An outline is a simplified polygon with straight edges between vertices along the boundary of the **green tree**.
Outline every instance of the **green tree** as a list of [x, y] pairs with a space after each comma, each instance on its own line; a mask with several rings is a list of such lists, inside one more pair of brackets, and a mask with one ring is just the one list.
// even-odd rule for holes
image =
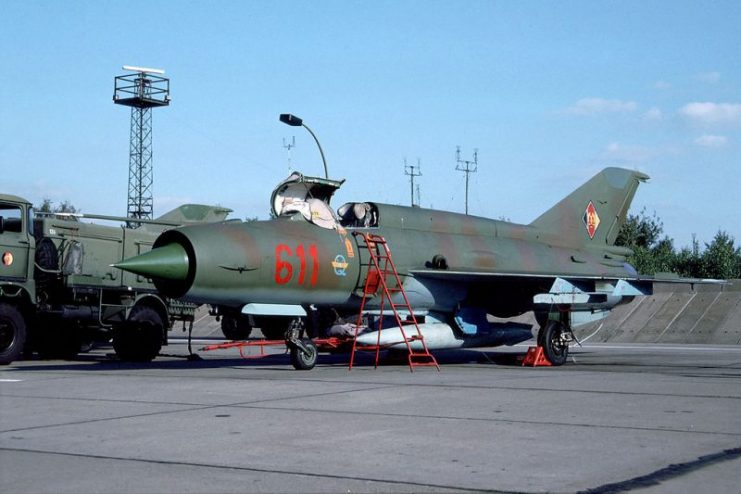
[[619, 233], [615, 244], [629, 248], [634, 252], [627, 260], [643, 275], [653, 275], [664, 272], [673, 272], [683, 277], [725, 279], [741, 278], [741, 247], [735, 247], [733, 238], [726, 232], [719, 230], [710, 244], [705, 243], [705, 249], [701, 253], [700, 244], [695, 237], [690, 247], [685, 247], [677, 252], [674, 247], [673, 240], [663, 234], [663, 224], [654, 212], [650, 217], [644, 209], [637, 215], [629, 215]]
[[706, 244], [706, 248], [702, 256], [704, 268], [703, 277], [721, 279], [741, 278], [741, 274], [739, 268], [741, 257], [741, 248], [735, 248], [734, 243], [734, 239], [726, 231], [718, 231], [710, 244]]
[[41, 206], [35, 209], [39, 212], [48, 213], [77, 213], [78, 211], [71, 202], [66, 200], [62, 202], [56, 207], [51, 200], [52, 199], [44, 198], [42, 202]]
[[644, 208], [638, 215], [629, 215], [622, 227], [616, 240], [616, 245], [628, 247], [633, 250], [634, 254], [627, 259], [636, 269], [641, 274], [651, 275], [661, 272], [668, 272], [672, 270], [674, 259], [674, 252], [673, 241], [663, 234], [663, 224], [655, 212], [649, 216]]
[[684, 277], [689, 277], [700, 278], [704, 276], [705, 270], [704, 258], [700, 250], [699, 242], [693, 235], [692, 247], [684, 247], [675, 255], [674, 267], [673, 271]]
[[648, 216], [644, 207], [638, 215], [628, 215], [628, 216], [620, 231], [616, 240], [616, 245], [631, 247], [641, 247], [649, 249], [653, 247], [658, 243], [663, 232], [663, 223], [657, 216], [655, 212], [650, 216]]

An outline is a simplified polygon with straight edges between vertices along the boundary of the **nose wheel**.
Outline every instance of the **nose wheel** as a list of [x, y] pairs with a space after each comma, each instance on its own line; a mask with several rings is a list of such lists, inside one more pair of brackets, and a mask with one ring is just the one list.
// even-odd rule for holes
[[298, 370], [311, 370], [316, 364], [318, 352], [316, 346], [312, 340], [308, 339], [302, 339], [294, 343], [290, 344], [290, 356], [293, 367]]
[[299, 320], [294, 320], [286, 333], [286, 343], [290, 351], [291, 362], [294, 368], [298, 370], [311, 370], [315, 365], [317, 360], [318, 352], [316, 345], [311, 339], [303, 338], [303, 323]]

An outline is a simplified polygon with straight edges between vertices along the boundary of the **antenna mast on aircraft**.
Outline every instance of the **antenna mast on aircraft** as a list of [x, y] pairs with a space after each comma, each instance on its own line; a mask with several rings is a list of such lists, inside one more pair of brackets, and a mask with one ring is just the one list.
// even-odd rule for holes
[[465, 172], [465, 214], [468, 215], [468, 202], [469, 180], [470, 173], [475, 173], [477, 170], [478, 162], [477, 158], [478, 150], [474, 148], [473, 160], [461, 160], [460, 155], [460, 146], [457, 146], [456, 155], [456, 162], [457, 160], [456, 170]]
[[[415, 188], [414, 181], [415, 176], [421, 176], [421, 166], [419, 157], [417, 160], [417, 166], [412, 165], [408, 165], [406, 158], [404, 159], [405, 175], [410, 176], [411, 202], [411, 206], [415, 206], [414, 195]], [[419, 206], [419, 203], [416, 205]]]

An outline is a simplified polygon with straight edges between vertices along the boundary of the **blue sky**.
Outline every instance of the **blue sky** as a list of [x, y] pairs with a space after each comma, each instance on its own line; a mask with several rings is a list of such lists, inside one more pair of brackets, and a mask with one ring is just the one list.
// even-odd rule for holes
[[741, 2], [624, 1], [616, 2], [459, 1], [177, 2], [49, 2], [4, 0], [0, 17], [0, 166], [3, 191], [24, 196], [34, 202], [68, 200], [85, 212], [124, 214], [126, 209], [129, 130], [129, 109], [112, 103], [113, 79], [124, 65], [164, 68], [171, 79], [172, 105], [154, 112], [154, 214], [161, 214], [183, 202], [215, 203], [232, 208], [238, 217], [267, 217], [271, 188], [289, 173], [284, 138], [295, 136], [293, 166], [307, 174], [323, 174], [318, 151], [307, 132], [280, 124], [278, 115], [287, 111], [302, 117], [321, 139], [332, 177], [348, 179], [335, 198], [335, 206], [354, 199], [409, 204], [409, 184], [402, 164], [421, 162], [421, 206], [464, 211], [464, 174], [455, 170], [455, 148], [460, 145], [464, 159], [479, 149], [479, 171], [471, 176], [470, 213], [528, 223], [606, 165], [642, 170], [653, 178], [637, 192], [632, 211], [656, 212], [678, 247], [689, 245], [693, 234], [708, 243], [720, 228], [741, 241], [741, 202], [737, 195], [741, 176]]

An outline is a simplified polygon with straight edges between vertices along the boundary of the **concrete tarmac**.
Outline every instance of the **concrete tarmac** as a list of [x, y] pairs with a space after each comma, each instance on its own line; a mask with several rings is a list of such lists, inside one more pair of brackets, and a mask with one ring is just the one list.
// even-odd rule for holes
[[347, 371], [347, 355], [321, 355], [313, 371], [294, 371], [287, 356], [280, 353], [260, 360], [242, 360], [234, 350], [202, 353], [203, 361], [186, 361], [186, 344], [176, 340], [151, 364], [131, 365], [111, 359], [110, 349], [97, 349], [73, 362], [30, 360], [0, 368], [0, 488], [1, 492], [68, 493], [411, 492], [666, 492], [741, 493], [741, 348], [734, 346], [590, 344], [572, 350], [573, 360], [559, 368], [522, 368], [516, 363], [527, 347], [438, 353], [442, 371], [421, 367], [411, 373], [405, 364], [385, 364], [376, 369], [366, 355], [352, 371]]

